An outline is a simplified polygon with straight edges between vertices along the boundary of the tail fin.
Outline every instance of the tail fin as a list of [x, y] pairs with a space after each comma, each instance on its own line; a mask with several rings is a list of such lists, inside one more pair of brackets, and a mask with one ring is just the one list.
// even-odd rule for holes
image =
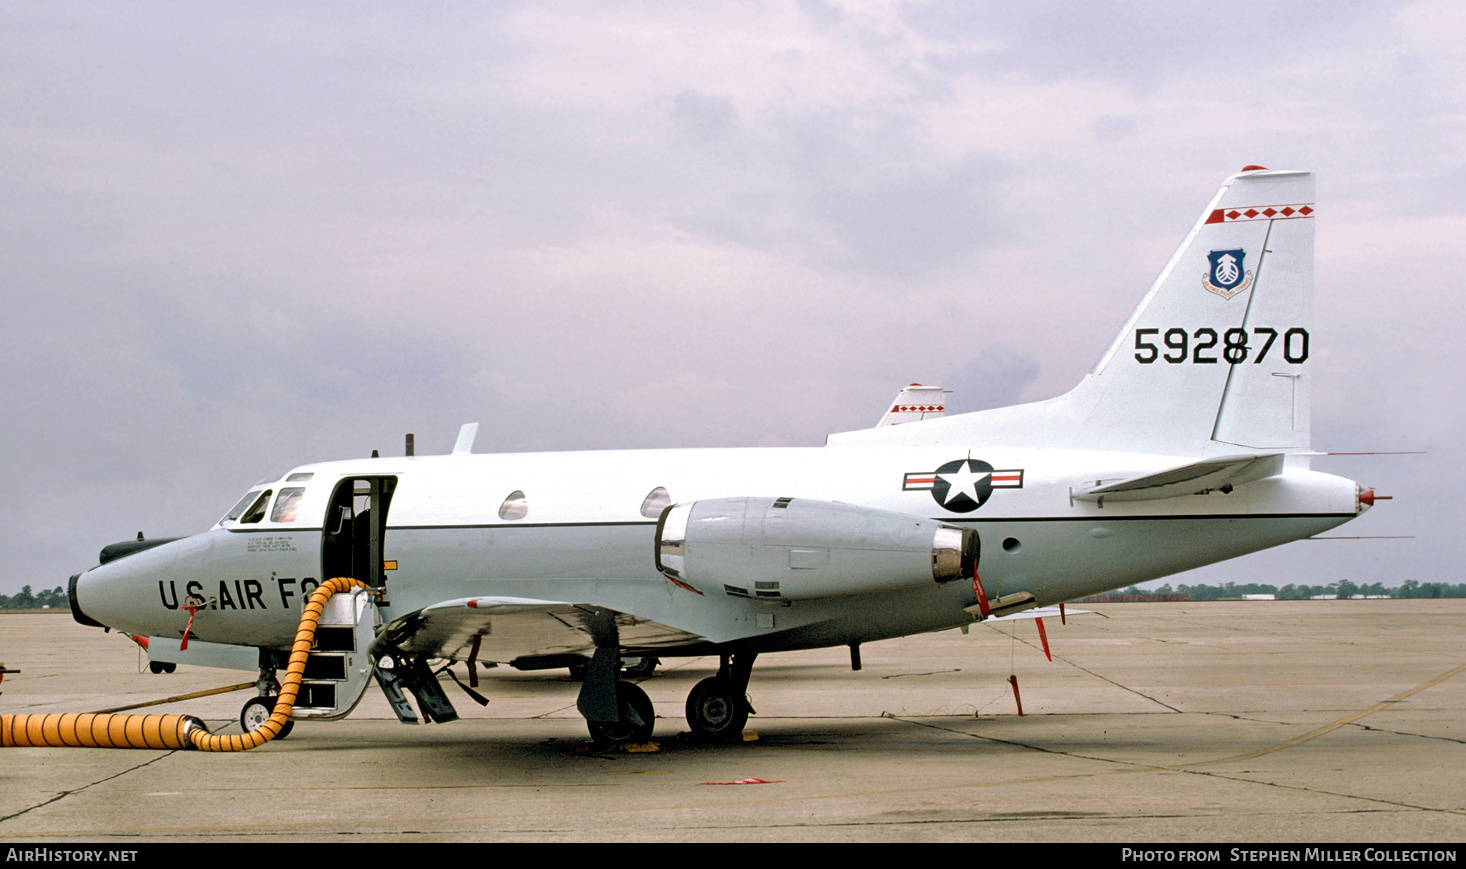
[[864, 433], [832, 434], [829, 443], [948, 443], [1105, 449], [1190, 455], [1307, 449], [1309, 442], [1309, 367], [1312, 312], [1314, 206], [1312, 177], [1308, 173], [1248, 167], [1223, 185], [1089, 375], [1072, 392], [1051, 401], [962, 415]]
[[1242, 172], [1226, 182], [1091, 374], [1103, 386], [1104, 398], [1096, 420], [1146, 431], [1156, 446], [1210, 441], [1261, 449], [1306, 449], [1309, 442], [1308, 367], [1312, 305], [1315, 213], [1312, 178], [1305, 172], [1256, 170]]
[[901, 389], [890, 408], [877, 423], [877, 427], [902, 424], [930, 419], [940, 418], [945, 415], [945, 397], [948, 391], [938, 386], [928, 386], [917, 383], [913, 383]]

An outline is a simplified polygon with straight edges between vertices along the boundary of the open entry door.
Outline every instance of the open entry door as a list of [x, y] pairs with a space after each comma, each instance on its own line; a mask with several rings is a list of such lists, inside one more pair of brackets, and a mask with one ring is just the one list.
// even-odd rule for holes
[[325, 517], [322, 548], [322, 578], [349, 576], [378, 589], [385, 587], [384, 543], [387, 515], [398, 478], [390, 476], [366, 476], [343, 479], [337, 486], [331, 498]]

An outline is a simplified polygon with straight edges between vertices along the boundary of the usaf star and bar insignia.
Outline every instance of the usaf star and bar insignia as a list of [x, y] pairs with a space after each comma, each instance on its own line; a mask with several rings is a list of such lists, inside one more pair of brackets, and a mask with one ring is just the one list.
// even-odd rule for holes
[[976, 510], [986, 502], [995, 488], [1022, 488], [1024, 470], [996, 470], [988, 463], [973, 459], [958, 459], [944, 464], [934, 471], [906, 473], [903, 480], [903, 491], [928, 490], [939, 505], [952, 512], [967, 513]]

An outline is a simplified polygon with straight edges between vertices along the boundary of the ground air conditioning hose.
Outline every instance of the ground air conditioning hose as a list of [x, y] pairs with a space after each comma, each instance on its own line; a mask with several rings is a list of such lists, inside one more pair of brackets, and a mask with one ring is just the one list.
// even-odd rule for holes
[[193, 749], [224, 752], [250, 750], [275, 738], [288, 721], [296, 700], [319, 620], [327, 600], [335, 593], [366, 586], [356, 579], [333, 578], [321, 584], [308, 599], [293, 643], [288, 665], [272, 715], [258, 730], [240, 735], [213, 735], [197, 717], [182, 715], [142, 715], [75, 713], [34, 715], [0, 715], [0, 747], [87, 747], [165, 749]]

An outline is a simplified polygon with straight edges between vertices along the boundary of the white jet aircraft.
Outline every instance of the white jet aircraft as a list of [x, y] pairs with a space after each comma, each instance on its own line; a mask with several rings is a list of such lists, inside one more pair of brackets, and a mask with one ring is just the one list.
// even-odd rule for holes
[[493, 455], [470, 454], [475, 426], [466, 426], [452, 455], [387, 457], [306, 465], [254, 488], [210, 531], [174, 541], [135, 541], [107, 548], [102, 564], [70, 579], [70, 602], [76, 620], [149, 638], [155, 660], [189, 660], [179, 646], [195, 643], [201, 660], [226, 646], [243, 646], [260, 668], [260, 692], [241, 716], [251, 728], [266, 718], [304, 598], [324, 577], [355, 576], [371, 588], [330, 600], [294, 718], [338, 718], [350, 713], [374, 675], [404, 722], [418, 720], [404, 693], [415, 694], [423, 717], [441, 722], [457, 717], [427, 661], [505, 663], [524, 669], [581, 665], [585, 674], [577, 703], [598, 743], [611, 744], [650, 737], [654, 710], [644, 691], [620, 676], [625, 662], [652, 657], [720, 655], [720, 670], [694, 687], [685, 705], [688, 724], [709, 739], [735, 737], [751, 712], [746, 693], [754, 658], [766, 652], [847, 645], [952, 628], [1137, 583], [1315, 535], [1363, 514], [1374, 502], [1373, 490], [1310, 469], [1309, 434], [1314, 208], [1310, 174], [1250, 167], [1226, 180], [1098, 362], [1073, 391], [1049, 401], [949, 416], [941, 390], [909, 386], [876, 428], [830, 435], [822, 448], [702, 449]]

